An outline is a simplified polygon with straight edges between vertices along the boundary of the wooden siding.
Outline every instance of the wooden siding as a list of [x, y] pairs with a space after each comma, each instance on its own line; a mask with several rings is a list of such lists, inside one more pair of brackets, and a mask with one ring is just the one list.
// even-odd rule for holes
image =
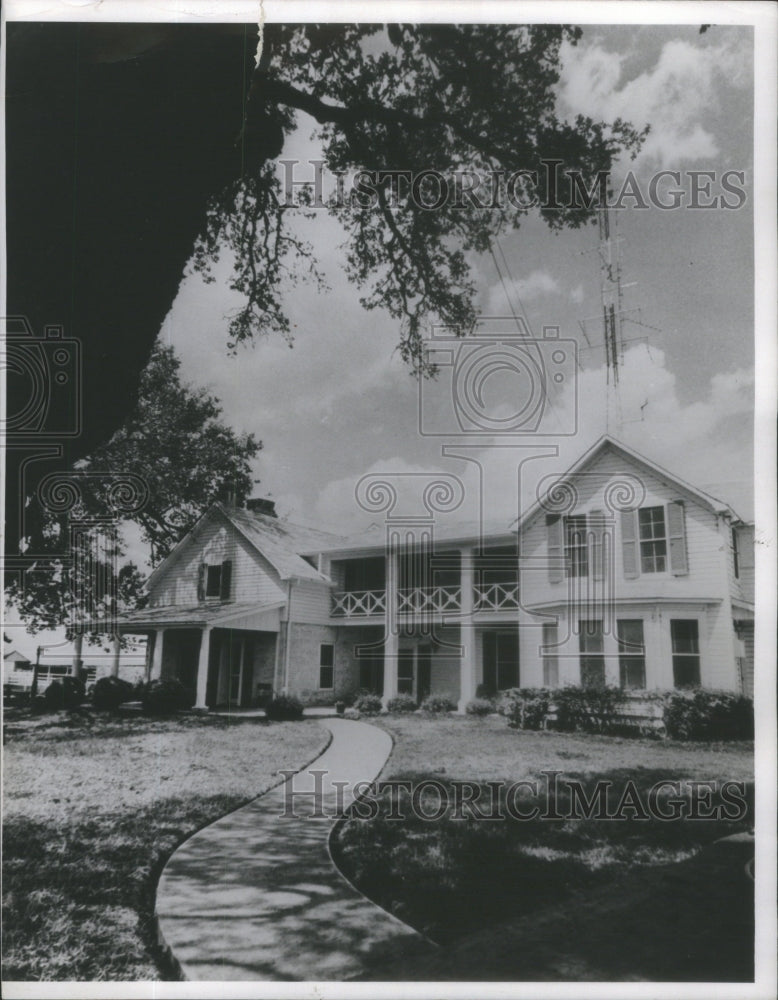
[[[675, 577], [669, 568], [663, 573], [641, 573], [634, 579], [625, 579], [621, 547], [621, 526], [617, 517], [613, 521], [615, 566], [614, 597], [618, 599], [690, 597], [716, 599], [727, 593], [727, 576], [721, 560], [723, 542], [716, 515], [672, 483], [665, 483], [652, 473], [608, 451], [597, 458], [588, 469], [572, 478], [579, 498], [568, 514], [579, 514], [608, 510], [604, 495], [607, 486], [627, 474], [637, 477], [646, 489], [642, 506], [667, 505], [671, 500], [684, 499], [685, 505], [686, 540], [688, 556], [688, 574]], [[572, 584], [572, 599], [583, 602], [589, 597], [602, 596], [602, 583], [590, 577], [564, 579], [558, 583], [550, 583], [546, 566], [547, 532], [543, 511], [530, 522], [521, 536], [521, 590], [524, 607], [566, 600]], [[587, 593], [587, 587], [596, 589]]]
[[323, 582], [297, 580], [293, 582], [290, 607], [291, 621], [296, 622], [326, 625], [331, 623], [330, 613], [332, 586]]
[[269, 604], [285, 599], [286, 591], [273, 567], [246, 542], [233, 527], [220, 518], [215, 517], [202, 526], [195, 537], [190, 535], [182, 544], [181, 548], [171, 555], [150, 592], [149, 599], [150, 606], [179, 605], [190, 605], [198, 603], [197, 583], [200, 562], [215, 564], [228, 559], [233, 560], [231, 601], [255, 601], [259, 604]]
[[[595, 608], [575, 611], [571, 615], [566, 607], [557, 607], [559, 649], [558, 658], [560, 686], [581, 683], [578, 620], [601, 619], [605, 622], [603, 641], [606, 683], [616, 686], [620, 684], [616, 622], [621, 619], [638, 619], [643, 622], [645, 653], [646, 689], [673, 690], [672, 651], [670, 621], [676, 619], [695, 619], [699, 624], [701, 686], [711, 689], [737, 690], [739, 686], [735, 656], [735, 638], [731, 614], [725, 604], [673, 603], [652, 604], [648, 602], [637, 601], [618, 605], [610, 627], [607, 617]], [[542, 640], [542, 630], [524, 625], [519, 629], [521, 682], [523, 686], [543, 686], [543, 668], [540, 647]]]

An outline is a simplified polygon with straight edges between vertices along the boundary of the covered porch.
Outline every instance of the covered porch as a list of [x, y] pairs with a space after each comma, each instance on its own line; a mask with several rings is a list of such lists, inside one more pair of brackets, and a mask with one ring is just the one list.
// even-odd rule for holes
[[260, 706], [277, 687], [278, 654], [278, 638], [281, 604], [266, 606], [225, 604], [201, 605], [189, 607], [169, 606], [144, 609], [121, 616], [117, 623], [119, 634], [142, 634], [147, 636], [145, 680], [177, 679], [190, 694], [192, 707], [203, 710], [221, 708], [251, 708]]

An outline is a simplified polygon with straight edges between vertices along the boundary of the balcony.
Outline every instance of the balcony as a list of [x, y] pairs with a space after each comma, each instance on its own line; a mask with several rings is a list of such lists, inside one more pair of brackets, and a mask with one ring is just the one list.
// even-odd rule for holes
[[[409, 588], [397, 590], [396, 615], [403, 617], [415, 615], [432, 616], [454, 614], [462, 610], [462, 588], [456, 587]], [[332, 596], [332, 618], [361, 618], [386, 614], [386, 590], [336, 591]], [[473, 611], [478, 612], [501, 612], [519, 609], [519, 582], [512, 582], [480, 584], [473, 587]]]

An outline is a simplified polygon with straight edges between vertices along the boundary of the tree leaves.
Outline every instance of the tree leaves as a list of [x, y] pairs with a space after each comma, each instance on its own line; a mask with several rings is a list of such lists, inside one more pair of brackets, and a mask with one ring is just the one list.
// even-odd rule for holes
[[[230, 322], [229, 347], [275, 330], [289, 339], [290, 325], [283, 303], [288, 282], [304, 278], [321, 282], [311, 248], [288, 225], [289, 215], [310, 205], [310, 192], [292, 207], [284, 202], [273, 162], [281, 133], [288, 136], [298, 124], [298, 111], [316, 120], [327, 172], [344, 175], [368, 169], [379, 177], [368, 200], [350, 196], [330, 200], [329, 209], [345, 228], [347, 275], [363, 292], [361, 300], [366, 309], [383, 308], [400, 322], [400, 353], [415, 373], [428, 374], [421, 335], [424, 324], [433, 319], [463, 333], [473, 324], [475, 292], [467, 252], [486, 252], [500, 233], [517, 228], [531, 206], [501, 194], [483, 208], [469, 200], [447, 198], [430, 210], [414, 188], [397, 201], [389, 173], [403, 171], [411, 180], [432, 170], [447, 178], [464, 171], [485, 177], [524, 170], [544, 177], [544, 160], [555, 159], [560, 173], [575, 169], [586, 181], [609, 169], [619, 152], [635, 153], [645, 136], [620, 120], [609, 125], [579, 115], [573, 123], [559, 120], [555, 114], [561, 43], [577, 44], [582, 29], [560, 25], [266, 25], [262, 64], [251, 83], [243, 132], [245, 172], [241, 181], [212, 200], [206, 228], [198, 244], [193, 267], [207, 278], [222, 246], [233, 252], [236, 266], [231, 284], [247, 301]], [[540, 214], [551, 228], [577, 227], [593, 220], [596, 208], [540, 204]]]

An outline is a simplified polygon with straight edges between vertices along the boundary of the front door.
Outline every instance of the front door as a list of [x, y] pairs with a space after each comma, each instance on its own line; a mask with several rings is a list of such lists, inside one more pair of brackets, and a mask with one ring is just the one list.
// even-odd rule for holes
[[519, 686], [519, 653], [518, 630], [509, 631], [485, 631], [483, 637], [483, 687], [486, 695], [491, 696], [502, 690]]

